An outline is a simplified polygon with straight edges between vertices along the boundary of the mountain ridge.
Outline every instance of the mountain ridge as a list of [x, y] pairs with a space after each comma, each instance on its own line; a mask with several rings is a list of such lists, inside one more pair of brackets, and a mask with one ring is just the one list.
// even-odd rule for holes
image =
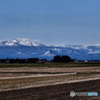
[[100, 44], [92, 45], [73, 45], [57, 46], [47, 46], [43, 44], [37, 43], [32, 40], [31, 40], [24, 38], [16, 38], [18, 39], [4, 40], [0, 41], [0, 56], [1, 60], [3, 58], [29, 58], [33, 57], [32, 58], [36, 57], [41, 59], [43, 58], [47, 59], [51, 59], [56, 55], [67, 55], [71, 57], [72, 59], [83, 60], [100, 60]]
[[0, 41], [0, 46], [17, 46], [21, 45], [26, 46], [39, 46], [39, 44], [32, 41], [26, 38], [15, 38], [17, 39], [5, 40]]

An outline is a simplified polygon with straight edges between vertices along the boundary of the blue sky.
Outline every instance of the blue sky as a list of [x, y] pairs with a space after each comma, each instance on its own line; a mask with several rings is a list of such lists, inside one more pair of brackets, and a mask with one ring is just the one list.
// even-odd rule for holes
[[10, 39], [21, 38], [27, 38], [35, 40], [39, 40], [42, 43], [48, 45], [56, 45], [75, 44], [100, 44], [100, 0], [0, 0], [0, 40]]

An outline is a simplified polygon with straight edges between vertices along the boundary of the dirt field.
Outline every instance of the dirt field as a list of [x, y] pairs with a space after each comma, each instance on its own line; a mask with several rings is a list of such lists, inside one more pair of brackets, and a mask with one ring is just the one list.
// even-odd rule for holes
[[90, 71], [95, 72], [100, 72], [100, 67], [94, 67], [96, 66], [92, 67], [32, 67], [34, 68], [30, 67], [24, 67], [20, 68], [22, 67], [18, 68], [0, 68], [0, 72], [36, 72], [34, 73], [39, 72], [51, 72], [49, 73], [56, 72], [92, 72]]
[[[0, 100], [100, 100], [100, 79], [98, 80], [87, 81], [81, 82], [67, 83], [59, 85], [48, 86], [38, 87], [24, 89], [16, 90], [1, 92], [0, 93]], [[98, 92], [99, 94], [99, 96], [97, 97], [80, 97], [76, 96], [74, 97], [70, 97], [70, 91], [81, 92]]]
[[96, 97], [73, 97], [73, 98], [69, 96], [70, 91], [74, 91], [79, 92], [77, 91], [83, 92], [87, 91], [88, 92], [99, 92], [100, 94], [100, 68], [99, 66], [95, 67], [88, 67], [84, 66], [86, 67], [31, 67], [5, 68], [0, 68], [0, 100], [100, 100], [100, 96]]
[[24, 68], [19, 67], [21, 68], [0, 68], [0, 91], [10, 90], [20, 88], [33, 87], [44, 86], [57, 84], [61, 84], [66, 83], [70, 81], [80, 80], [92, 78], [100, 78], [100, 67], [70, 67], [64, 68], [66, 67], [58, 68], [60, 67], [53, 68], [49, 67], [45, 68], [46, 67], [41, 67], [35, 68], [37, 67], [31, 68], [22, 67]]

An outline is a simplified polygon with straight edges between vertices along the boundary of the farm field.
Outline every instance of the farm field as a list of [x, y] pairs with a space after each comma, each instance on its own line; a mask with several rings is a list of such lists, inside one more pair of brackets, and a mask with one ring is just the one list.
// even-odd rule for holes
[[[83, 98], [79, 97], [78, 99], [75, 97], [74, 99], [69, 96], [69, 93], [71, 90], [76, 91], [93, 91], [100, 92], [100, 85], [99, 87], [100, 81], [100, 63], [59, 63], [46, 63], [44, 64], [0, 64], [0, 100], [5, 100], [3, 99], [10, 100], [10, 99], [17, 100], [67, 100], [67, 99], [64, 98], [69, 98], [68, 100], [98, 100], [100, 99], [99, 97], [81, 97]], [[57, 91], [56, 92], [56, 93], [54, 92], [54, 98], [51, 96], [53, 96], [52, 91]], [[26, 91], [26, 93], [24, 93], [24, 92], [20, 94], [21, 91]], [[84, 85], [86, 85], [86, 88], [84, 88]], [[59, 89], [56, 89], [56, 87], [59, 87]], [[43, 94], [43, 98], [41, 94], [41, 92]], [[47, 91], [48, 90], [48, 93], [44, 93]], [[83, 84], [78, 86], [78, 84]], [[62, 99], [62, 96], [66, 96], [64, 97]], [[37, 91], [35, 94], [35, 90]], [[56, 95], [61, 94], [58, 96]], [[75, 85], [75, 86], [73, 85], [74, 83]], [[25, 97], [22, 96], [26, 95], [25, 96]], [[51, 86], [51, 91], [50, 89]], [[49, 90], [47, 89], [49, 88]], [[33, 99], [32, 98], [33, 96]], [[44, 99], [41, 99], [42, 98]], [[86, 99], [87, 98], [89, 99]]]

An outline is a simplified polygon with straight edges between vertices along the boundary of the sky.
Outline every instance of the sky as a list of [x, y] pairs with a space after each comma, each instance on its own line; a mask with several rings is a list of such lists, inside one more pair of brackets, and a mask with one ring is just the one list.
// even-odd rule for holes
[[35, 40], [46, 45], [62, 45], [73, 44], [71, 45], [78, 44], [100, 44], [100, 0], [0, 0], [0, 40], [12, 39], [19, 38], [27, 38], [33, 40]]

